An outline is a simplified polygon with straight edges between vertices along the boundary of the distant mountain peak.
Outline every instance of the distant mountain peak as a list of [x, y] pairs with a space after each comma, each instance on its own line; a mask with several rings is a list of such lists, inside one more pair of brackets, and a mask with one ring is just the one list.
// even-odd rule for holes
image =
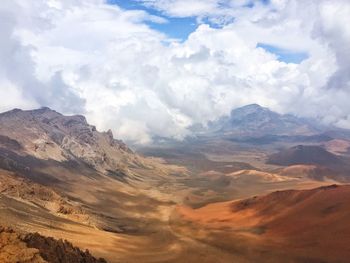
[[48, 125], [48, 122], [55, 119], [55, 118], [59, 118], [64, 119], [73, 123], [73, 122], [77, 124], [78, 123], [86, 126], [90, 126], [87, 121], [84, 115], [64, 115], [48, 107], [41, 107], [41, 108], [30, 110], [23, 110], [15, 108], [15, 109], [6, 112], [0, 113], [0, 118], [1, 116], [5, 116], [12, 117], [10, 116], [15, 115], [21, 118], [28, 118], [28, 116], [31, 116], [35, 118], [38, 118], [38, 120], [46, 122]]
[[[290, 136], [301, 135], [312, 135], [320, 132], [320, 128], [316, 124], [309, 120], [297, 117], [291, 114], [281, 114], [255, 103], [233, 109], [228, 116], [222, 117], [216, 121], [209, 123], [207, 132], [210, 134], [229, 136], [234, 136], [234, 138], [241, 137], [259, 137], [269, 135], [286, 135]], [[205, 134], [202, 130], [201, 134]]]
[[13, 109], [5, 112], [0, 113], [0, 116], [5, 116], [20, 115], [25, 114], [26, 116], [29, 112], [29, 114], [35, 114], [33, 115], [41, 114], [39, 115], [51, 113], [62, 115], [61, 114], [47, 107], [41, 107], [41, 108], [30, 110], [24, 110], [16, 108]]
[[36, 110], [39, 111], [55, 111], [50, 108], [46, 106], [44, 106]]
[[255, 103], [251, 104], [249, 104], [235, 109], [233, 110], [237, 110], [239, 109], [244, 110], [242, 109], [249, 110], [258, 110], [269, 109], [267, 108]]
[[232, 110], [230, 114], [231, 118], [235, 118], [235, 117], [239, 118], [244, 117], [250, 114], [272, 114], [279, 115], [279, 114], [272, 111], [269, 108], [260, 106], [259, 104], [248, 104], [250, 105], [243, 106]]

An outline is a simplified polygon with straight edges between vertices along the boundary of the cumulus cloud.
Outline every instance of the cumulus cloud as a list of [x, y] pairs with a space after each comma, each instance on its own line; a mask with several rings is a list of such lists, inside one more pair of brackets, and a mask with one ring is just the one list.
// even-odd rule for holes
[[[298, 115], [318, 118], [322, 121], [344, 127], [350, 127], [350, 105], [347, 101], [350, 96], [350, 30], [349, 26], [350, 4], [347, 0], [322, 1], [271, 0], [269, 4], [256, 1], [233, 1], [211, 0], [203, 1], [161, 0], [146, 0], [140, 1], [148, 7], [158, 9], [164, 16], [155, 16], [143, 10], [124, 10], [116, 5], [110, 5], [101, 0], [39, 0], [32, 4], [17, 0], [5, 0], [0, 3], [0, 91], [8, 99], [0, 101], [0, 111], [16, 107], [27, 108], [49, 106], [64, 113], [82, 113], [101, 130], [112, 128], [117, 137], [131, 141], [147, 143], [155, 136], [171, 137], [180, 139], [189, 134], [188, 127], [195, 123], [205, 123], [230, 112], [232, 108], [251, 103], [258, 103], [281, 112], [290, 112]], [[198, 28], [182, 42], [175, 41], [165, 34], [150, 28], [149, 23], [170, 23], [165, 16], [178, 17], [197, 16]], [[308, 58], [299, 64], [286, 63], [279, 60], [277, 56], [258, 46], [260, 42], [284, 49], [308, 53]]]
[[[83, 98], [78, 97], [71, 88], [62, 81], [60, 72], [55, 72], [54, 76], [46, 83], [39, 80], [36, 76], [36, 63], [31, 54], [35, 51], [36, 47], [34, 46], [23, 44], [20, 38], [16, 34], [17, 26], [21, 23], [20, 18], [23, 14], [20, 5], [13, 1], [4, 1], [0, 7], [0, 16], [1, 20], [0, 27], [1, 40], [0, 49], [0, 58], [1, 62], [0, 69], [0, 75], [1, 91], [3, 98], [1, 109], [6, 109], [12, 106], [25, 108], [36, 107], [43, 105], [50, 105], [64, 111], [73, 106], [76, 110], [83, 111]], [[16, 12], [19, 8], [19, 13]]]
[[210, 13], [213, 14], [213, 12], [218, 10], [219, 5], [219, 1], [217, 0], [177, 0], [141, 0], [142, 3], [149, 7], [155, 8], [163, 12], [168, 15], [177, 17], [200, 16], [206, 16]]

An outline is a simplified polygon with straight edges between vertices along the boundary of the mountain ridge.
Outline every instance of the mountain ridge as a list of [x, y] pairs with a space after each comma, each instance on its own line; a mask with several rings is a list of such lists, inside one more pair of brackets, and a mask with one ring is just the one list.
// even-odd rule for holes
[[0, 120], [2, 124], [0, 128], [0, 146], [4, 144], [11, 144], [15, 146], [14, 152], [24, 152], [40, 159], [53, 159], [57, 161], [66, 161], [79, 159], [98, 170], [104, 172], [117, 169], [121, 163], [128, 163], [132, 165], [141, 165], [140, 161], [130, 148], [122, 141], [114, 139], [111, 129], [106, 132], [98, 132], [95, 126], [88, 124], [85, 117], [81, 115], [66, 116], [59, 113], [46, 107], [40, 109], [23, 111], [16, 109], [0, 114]]
[[227, 135], [233, 135], [246, 137], [251, 136], [278, 135], [309, 135], [321, 132], [323, 130], [319, 126], [307, 119], [298, 117], [291, 114], [281, 114], [273, 111], [266, 107], [263, 107], [257, 104], [250, 104], [231, 110], [230, 115], [219, 118], [217, 121], [210, 123], [211, 129], [216, 130], [216, 133]]

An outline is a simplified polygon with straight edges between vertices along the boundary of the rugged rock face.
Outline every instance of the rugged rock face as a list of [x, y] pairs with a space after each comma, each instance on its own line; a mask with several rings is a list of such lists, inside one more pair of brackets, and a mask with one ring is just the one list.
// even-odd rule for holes
[[11, 229], [2, 227], [0, 225], [0, 262], [9, 263], [30, 263], [28, 262], [37, 263], [42, 263], [47, 262], [41, 256], [38, 249], [33, 248], [29, 248], [25, 242], [21, 240], [20, 236]]
[[22, 154], [28, 154], [40, 159], [52, 159], [58, 161], [64, 161], [77, 160], [82, 161], [97, 170], [102, 172], [118, 170], [123, 165], [140, 165], [140, 160], [122, 141], [114, 139], [111, 131], [105, 132], [98, 132], [94, 126], [88, 124], [85, 117], [79, 115], [71, 116], [65, 116], [48, 108], [43, 108], [36, 110], [24, 111], [17, 109], [0, 114], [0, 148], [4, 148]]
[[36, 233], [22, 234], [16, 233], [13, 229], [0, 226], [0, 262], [7, 263], [42, 263], [46, 262], [55, 263], [69, 263], [73, 262], [86, 263], [106, 263], [105, 259], [96, 259], [87, 251], [83, 252], [79, 248], [75, 247], [70, 243], [66, 241], [53, 239], [53, 238], [41, 236], [40, 234]]
[[62, 240], [56, 240], [50, 237], [44, 237], [37, 233], [30, 233], [25, 235], [22, 239], [27, 245], [30, 248], [35, 248], [39, 250], [40, 254], [47, 262], [58, 263], [66, 262], [93, 263], [106, 263], [105, 259], [97, 259], [92, 256], [88, 250], [84, 252], [78, 248], [73, 246], [70, 242]]

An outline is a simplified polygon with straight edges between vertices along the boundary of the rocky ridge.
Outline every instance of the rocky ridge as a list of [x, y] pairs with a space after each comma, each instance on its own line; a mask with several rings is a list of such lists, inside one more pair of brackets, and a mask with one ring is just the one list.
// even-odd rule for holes
[[98, 132], [95, 126], [89, 125], [84, 116], [79, 115], [69, 116], [65, 116], [55, 111], [48, 108], [40, 108], [42, 109], [25, 111], [17, 109], [0, 114], [0, 148], [5, 148], [20, 154], [27, 154], [37, 158], [46, 160], [50, 159], [61, 162], [70, 161], [82, 161], [97, 170], [102, 172], [120, 170], [124, 166], [139, 166], [143, 162], [122, 141], [114, 139], [111, 130], [104, 132]]

